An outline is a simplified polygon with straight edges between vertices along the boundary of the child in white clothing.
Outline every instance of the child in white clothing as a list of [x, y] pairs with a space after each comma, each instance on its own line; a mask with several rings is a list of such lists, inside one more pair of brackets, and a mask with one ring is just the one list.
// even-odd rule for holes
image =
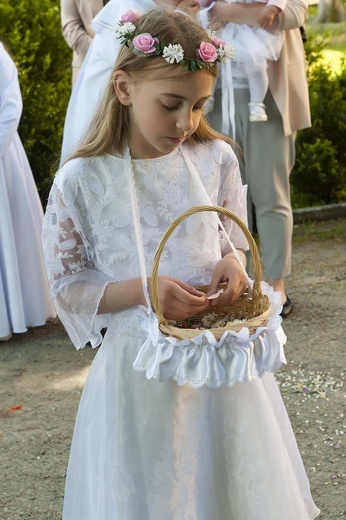
[[[286, 0], [258, 0], [264, 3], [263, 8], [257, 20], [258, 27], [254, 27], [244, 24], [228, 23], [220, 32], [220, 36], [232, 42], [235, 53], [235, 58], [233, 68], [240, 72], [247, 79], [250, 92], [249, 115], [250, 122], [258, 122], [267, 121], [267, 116], [264, 103], [263, 102], [268, 89], [267, 60], [277, 60], [280, 54], [283, 42], [283, 33], [279, 31], [273, 31], [272, 25], [276, 14], [280, 13], [284, 8], [286, 4]], [[212, 7], [213, 0], [199, 0], [200, 7]], [[240, 3], [253, 3], [253, 0], [240, 0]], [[225, 0], [225, 3], [231, 3], [235, 0]]]
[[[261, 345], [235, 349], [236, 373], [228, 381], [212, 360], [206, 364], [201, 356], [205, 348], [215, 357], [217, 345], [201, 345], [187, 348], [160, 334], [155, 325], [151, 274], [155, 251], [169, 224], [190, 207], [208, 204], [227, 208], [246, 221], [246, 188], [242, 185], [237, 161], [231, 146], [209, 127], [203, 116], [203, 108], [210, 96], [217, 74], [217, 63], [228, 56], [228, 46], [214, 45], [205, 31], [186, 14], [159, 7], [142, 16], [127, 12], [116, 31], [123, 44], [114, 66], [112, 78], [83, 145], [57, 174], [48, 202], [43, 237], [48, 272], [59, 315], [77, 348], [82, 348], [89, 340], [94, 347], [102, 343], [90, 369], [79, 407], [69, 461], [63, 516], [63, 520], [212, 520], [311, 520], [318, 514], [283, 403], [272, 374], [259, 371], [247, 385], [235, 382], [246, 379], [247, 359], [261, 357]], [[204, 211], [182, 224], [167, 244], [160, 264], [158, 297], [165, 319], [183, 320], [201, 311], [229, 304], [243, 294], [249, 282], [240, 261], [247, 246], [244, 235], [231, 219], [223, 224], [239, 254], [237, 255], [219, 232], [219, 222]], [[217, 298], [211, 300], [196, 288], [207, 283], [212, 294], [216, 292], [220, 282], [227, 282], [227, 289]], [[183, 370], [200, 370], [200, 375], [176, 382]], [[188, 354], [177, 371], [173, 367], [176, 356]], [[272, 330], [280, 330], [280, 319], [271, 321]], [[146, 356], [152, 357], [161, 368], [156, 370]], [[275, 340], [269, 350], [277, 350]], [[274, 371], [277, 365], [266, 364]]]

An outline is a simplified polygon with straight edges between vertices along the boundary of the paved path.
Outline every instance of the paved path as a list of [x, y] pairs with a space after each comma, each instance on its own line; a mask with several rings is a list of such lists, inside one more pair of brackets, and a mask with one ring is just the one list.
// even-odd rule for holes
[[[346, 468], [345, 368], [346, 308], [346, 220], [312, 223], [295, 227], [293, 250], [293, 273], [287, 285], [287, 290], [295, 305], [294, 313], [283, 323], [288, 339], [286, 353], [288, 364], [276, 374], [293, 426], [309, 478], [316, 503], [322, 510], [322, 519], [336, 520], [346, 516]], [[22, 335], [17, 335], [8, 342], [0, 345], [0, 520], [46, 520], [61, 519], [65, 474], [76, 411], [85, 379], [95, 353], [90, 347], [76, 352], [59, 323], [36, 329]]]

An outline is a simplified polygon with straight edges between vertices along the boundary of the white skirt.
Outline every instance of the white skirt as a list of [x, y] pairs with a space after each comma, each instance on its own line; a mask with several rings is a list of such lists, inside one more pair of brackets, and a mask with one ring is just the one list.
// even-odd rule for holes
[[225, 26], [222, 31], [222, 37], [234, 46], [235, 60], [233, 61], [245, 64], [248, 72], [266, 67], [267, 60], [278, 60], [280, 55], [284, 39], [284, 35], [283, 31], [269, 32], [264, 29], [256, 27], [251, 27], [245, 24], [236, 24], [230, 23]]
[[12, 332], [19, 333], [25, 332], [27, 328], [44, 325], [47, 319], [56, 315], [55, 309], [50, 294], [43, 257], [41, 241], [41, 230], [43, 219], [43, 211], [29, 164], [18, 134], [16, 134], [14, 139], [3, 156], [0, 160], [0, 317], [0, 339], [9, 336]]
[[144, 372], [135, 372], [133, 364], [145, 337], [133, 318], [133, 326], [117, 336], [118, 327], [111, 324], [90, 369], [79, 407], [68, 468], [63, 520], [310, 520], [317, 517], [319, 512], [312, 499], [308, 481], [286, 410], [273, 375], [268, 373], [261, 378], [246, 384], [240, 383], [219, 388], [180, 386], [171, 378], [163, 382], [147, 379]]

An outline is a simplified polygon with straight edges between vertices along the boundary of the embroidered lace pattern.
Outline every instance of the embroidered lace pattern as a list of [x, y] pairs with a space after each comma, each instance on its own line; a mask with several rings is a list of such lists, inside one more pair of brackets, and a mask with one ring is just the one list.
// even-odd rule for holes
[[[122, 158], [107, 156], [102, 158], [76, 159], [69, 162], [57, 174], [47, 206], [43, 237], [48, 273], [59, 314], [77, 349], [89, 341], [95, 346], [101, 342], [100, 330], [109, 323], [110, 315], [97, 315], [97, 308], [105, 287], [109, 283], [139, 276], [139, 265], [129, 195], [129, 183]], [[169, 224], [190, 206], [205, 204], [200, 188], [193, 182], [180, 151], [176, 151], [166, 157], [144, 161], [133, 161], [147, 271], [150, 275], [153, 257], [157, 246]], [[206, 213], [200, 213], [183, 223], [167, 244], [161, 262], [161, 274], [182, 279], [193, 285], [207, 284], [224, 247], [227, 251], [229, 246], [223, 237], [219, 236], [217, 219]], [[227, 207], [246, 221], [246, 188], [242, 186], [236, 159], [230, 147], [221, 141], [214, 141], [206, 145], [200, 145], [188, 152], [213, 203]], [[239, 228], [232, 222], [225, 222], [225, 228], [230, 234], [236, 247], [247, 249], [247, 242]], [[111, 320], [123, 318], [125, 313], [117, 313]]]

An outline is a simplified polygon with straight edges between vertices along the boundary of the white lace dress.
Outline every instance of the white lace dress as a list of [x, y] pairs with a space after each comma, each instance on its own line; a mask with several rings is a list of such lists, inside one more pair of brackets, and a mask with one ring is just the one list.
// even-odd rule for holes
[[47, 319], [56, 315], [50, 292], [44, 263], [41, 240], [41, 231], [43, 219], [43, 210], [26, 154], [17, 131], [22, 111], [22, 101], [16, 65], [0, 42], [0, 338], [7, 338], [13, 333], [24, 333], [27, 328], [44, 325]]
[[[122, 158], [109, 155], [103, 158], [75, 159], [67, 163], [57, 174], [48, 204], [43, 235], [46, 260], [59, 313], [76, 347], [81, 349], [88, 340], [95, 346], [101, 342], [100, 328], [108, 328], [91, 367], [80, 403], [73, 439], [67, 477], [63, 519], [68, 520], [279, 520], [310, 520], [319, 514], [312, 500], [308, 482], [285, 409], [273, 376], [269, 373], [249, 383], [213, 388], [207, 385], [194, 389], [188, 384], [180, 386], [171, 377], [165, 380], [147, 379], [145, 373], [134, 370], [133, 365], [147, 334], [140, 324], [146, 313], [142, 307], [102, 316], [96, 314], [98, 304], [107, 283], [141, 276], [131, 207], [129, 173]], [[133, 161], [133, 167], [146, 267], [149, 274], [157, 245], [170, 223], [191, 206], [206, 204], [205, 195], [187, 167], [181, 148], [163, 158]], [[181, 279], [193, 285], [207, 283], [225, 245], [218, 233], [218, 222], [207, 213], [200, 213], [183, 222], [168, 242], [161, 259], [160, 273]], [[214, 205], [225, 206], [246, 220], [246, 189], [242, 186], [236, 159], [229, 146], [219, 140], [187, 151]], [[238, 248], [247, 248], [246, 239], [234, 224], [224, 225]]]

